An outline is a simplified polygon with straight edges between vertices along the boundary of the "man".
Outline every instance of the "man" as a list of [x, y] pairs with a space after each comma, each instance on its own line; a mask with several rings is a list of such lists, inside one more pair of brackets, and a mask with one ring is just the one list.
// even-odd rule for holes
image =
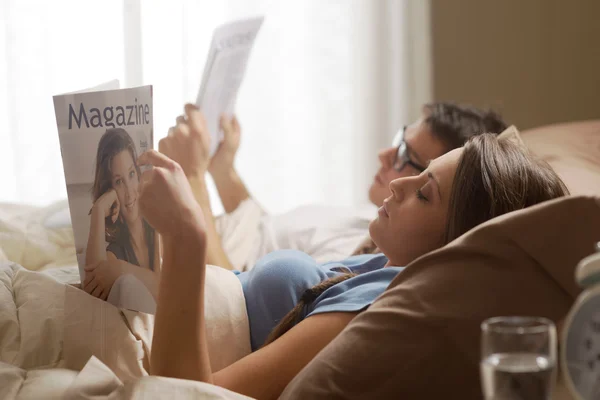
[[[160, 141], [159, 150], [179, 163], [183, 168], [206, 217], [208, 238], [207, 263], [217, 265], [227, 269], [247, 270], [253, 267], [257, 259], [272, 251], [283, 248], [302, 250], [320, 262], [344, 258], [352, 254], [376, 251], [368, 235], [368, 224], [374, 216], [374, 208], [340, 208], [334, 204], [302, 206], [287, 213], [276, 215], [268, 215], [250, 195], [234, 166], [235, 157], [240, 144], [241, 128], [236, 118], [221, 120], [224, 137], [213, 157], [209, 159], [209, 138], [201, 112], [191, 105], [186, 105], [186, 116], [177, 117], [177, 125], [169, 130], [169, 135]], [[434, 103], [423, 106], [422, 117], [412, 124], [404, 127], [399, 131], [390, 147], [382, 150], [378, 155], [380, 167], [369, 189], [369, 200], [379, 208], [390, 194], [389, 185], [392, 180], [407, 176], [420, 174], [430, 161], [451, 150], [461, 146], [472, 136], [487, 132], [500, 133], [508, 126], [495, 112], [477, 109], [473, 107], [448, 103]], [[206, 172], [210, 173], [214, 181], [226, 214], [213, 218], [204, 176]], [[186, 154], [175, 154], [171, 142], [187, 140]], [[186, 118], [195, 118], [198, 132], [192, 131], [188, 124], [183, 124]]]

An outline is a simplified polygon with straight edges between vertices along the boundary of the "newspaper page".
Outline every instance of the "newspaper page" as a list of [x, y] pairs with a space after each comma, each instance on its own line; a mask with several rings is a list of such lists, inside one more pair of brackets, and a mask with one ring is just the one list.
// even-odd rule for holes
[[206, 119], [207, 127], [211, 135], [210, 153], [212, 157], [223, 137], [220, 130], [219, 121], [221, 115], [231, 116], [234, 111], [238, 91], [244, 76], [249, 56], [256, 37], [263, 22], [263, 17], [240, 20], [222, 25], [214, 31], [204, 71], [200, 89], [197, 97], [196, 104], [202, 111]]
[[96, 297], [110, 301], [118, 292], [111, 290], [118, 278], [127, 273], [138, 279], [142, 293], [134, 295], [140, 298], [148, 297], [151, 292], [149, 280], [157, 276], [159, 268], [157, 235], [141, 214], [138, 200], [141, 171], [136, 158], [153, 147], [153, 102], [152, 85], [128, 89], [106, 90], [101, 89], [118, 87], [118, 82], [112, 81], [94, 88], [99, 90], [70, 93], [53, 97], [68, 198], [82, 288]]

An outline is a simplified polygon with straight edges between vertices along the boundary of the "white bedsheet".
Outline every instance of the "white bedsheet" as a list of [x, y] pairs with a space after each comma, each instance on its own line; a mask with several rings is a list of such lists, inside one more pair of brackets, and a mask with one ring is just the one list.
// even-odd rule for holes
[[152, 376], [148, 376], [126, 382], [122, 382], [109, 368], [96, 358], [92, 357], [80, 372], [62, 368], [29, 371], [4, 363], [0, 362], [0, 398], [4, 400], [12, 399], [21, 400], [97, 400], [101, 399], [140, 400], [156, 400], [170, 398], [185, 400], [199, 399], [220, 400], [246, 400], [250, 398], [213, 385], [192, 381]]
[[[30, 385], [16, 385], [12, 383], [15, 379], [33, 379], [40, 385], [40, 391], [45, 384], [50, 392], [56, 388], [55, 377], [72, 377], [67, 371], [37, 372], [65, 368], [81, 371], [94, 355], [104, 365], [123, 383], [135, 382], [148, 375], [154, 316], [143, 313], [119, 309], [72, 286], [58, 281], [52, 275], [61, 269], [46, 272], [29, 271], [14, 263], [3, 261], [0, 265], [0, 362], [5, 364], [0, 369], [0, 390], [24, 390]], [[208, 277], [206, 310], [207, 328], [211, 366], [215, 372], [250, 353], [249, 326], [240, 282], [231, 272], [209, 265], [207, 272]], [[69, 269], [64, 269], [65, 275], [69, 280]], [[0, 392], [0, 398], [11, 398], [5, 396]]]
[[[21, 398], [65, 398], [70, 393], [76, 398], [90, 398], [96, 387], [103, 387], [104, 396], [93, 398], [159, 398], [176, 393], [178, 398], [243, 398], [238, 395], [210, 385], [148, 376], [154, 317], [143, 313], [121, 309], [93, 297], [70, 285], [80, 282], [77, 265], [72, 230], [69, 225], [57, 220], [57, 212], [64, 217], [66, 201], [43, 208], [19, 205], [0, 204], [0, 399]], [[249, 326], [242, 289], [238, 278], [229, 271], [213, 266], [207, 266], [206, 305], [206, 316], [211, 365], [215, 372], [250, 353]], [[106, 371], [91, 380], [89, 373], [82, 376], [78, 371], [89, 365], [93, 368], [103, 365]], [[77, 381], [77, 397], [70, 388]]]

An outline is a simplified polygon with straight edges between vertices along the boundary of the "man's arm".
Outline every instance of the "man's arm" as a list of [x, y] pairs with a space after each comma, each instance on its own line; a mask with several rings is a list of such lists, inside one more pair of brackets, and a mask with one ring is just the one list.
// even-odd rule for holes
[[[206, 235], [207, 239], [206, 262], [227, 269], [232, 270], [233, 266], [223, 248], [221, 243], [221, 239], [217, 231], [206, 185], [205, 175], [208, 170], [220, 175], [217, 171], [227, 171], [233, 169], [233, 158], [239, 144], [239, 131], [237, 142], [232, 139], [232, 132], [231, 121], [229, 124], [222, 122], [222, 126], [229, 138], [229, 142], [222, 142], [213, 159], [209, 159], [210, 138], [203, 115], [194, 105], [188, 104], [185, 108], [185, 117], [181, 116], [177, 118], [177, 125], [169, 130], [168, 136], [159, 141], [159, 151], [178, 163], [182, 168], [191, 187], [195, 199], [200, 206], [206, 223]], [[232, 195], [223, 196], [235, 201], [228, 201], [226, 207], [237, 207], [242, 200], [248, 196], [243, 184], [240, 179], [234, 184], [226, 183], [232, 180], [220, 179], [221, 191], [231, 188]]]
[[232, 166], [220, 169], [210, 170], [211, 175], [214, 181], [222, 203], [226, 213], [230, 213], [237, 209], [241, 202], [249, 198], [250, 196], [248, 191], [242, 180], [235, 169]]
[[191, 175], [187, 177], [193, 192], [195, 198], [202, 210], [205, 219], [207, 243], [206, 254], [206, 262], [232, 271], [234, 268], [226, 254], [222, 246], [220, 237], [217, 231], [216, 226], [211, 207], [207, 188], [204, 176], [195, 175]]
[[222, 117], [220, 123], [221, 128], [225, 136], [211, 159], [208, 168], [209, 172], [212, 176], [224, 208], [227, 213], [233, 212], [238, 207], [241, 202], [250, 197], [249, 192], [234, 167], [235, 156], [240, 145], [241, 129], [236, 117], [229, 119]]

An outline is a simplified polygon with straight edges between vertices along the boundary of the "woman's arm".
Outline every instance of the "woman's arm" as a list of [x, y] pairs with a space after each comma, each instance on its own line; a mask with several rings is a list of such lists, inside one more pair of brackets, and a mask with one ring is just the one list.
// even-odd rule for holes
[[155, 300], [158, 298], [158, 284], [159, 276], [157, 272], [131, 264], [123, 260], [119, 260], [112, 252], [106, 250], [106, 259], [85, 266], [85, 279], [82, 286], [85, 291], [96, 297], [106, 300], [116, 280], [121, 276], [125, 274], [132, 274], [145, 285]]
[[178, 164], [160, 153], [149, 151], [140, 156], [139, 164], [153, 164], [153, 168], [144, 173], [140, 202], [144, 216], [163, 238], [164, 253], [153, 338], [150, 373], [157, 375], [215, 383], [224, 387], [258, 398], [276, 398], [296, 374], [352, 320], [354, 313], [330, 313], [307, 318], [274, 342], [213, 375], [209, 360], [204, 311], [206, 236], [206, 224], [205, 219], [182, 169]]
[[[181, 240], [164, 240], [165, 250], [155, 325], [151, 369], [151, 374], [208, 382], [259, 399], [277, 398], [287, 385], [312, 358], [342, 331], [357, 313], [326, 313], [307, 318], [277, 340], [220, 371], [213, 374], [210, 368], [208, 353], [204, 312], [205, 264], [203, 258], [202, 234], [185, 234]], [[176, 342], [171, 339], [177, 337]]]
[[189, 379], [212, 383], [204, 317], [205, 238], [202, 231], [191, 229], [186, 233], [177, 239], [163, 238], [164, 250], [163, 261], [154, 329], [151, 358], [150, 374], [185, 379]]
[[159, 276], [156, 270], [152, 271], [148, 269], [137, 266], [122, 260], [117, 260], [120, 264], [120, 275], [129, 274], [134, 276], [144, 284], [151, 294], [156, 301], [158, 297], [158, 286]]
[[119, 203], [114, 189], [110, 189], [96, 200], [92, 207], [90, 222], [90, 227], [86, 252], [86, 265], [94, 264], [107, 259], [106, 245], [105, 240], [106, 230], [105, 221], [109, 215], [114, 223], [119, 213]]
[[337, 312], [320, 314], [305, 319], [282, 336], [273, 342], [218, 372], [212, 375], [214, 384], [257, 399], [277, 399], [290, 381], [330, 342], [343, 330], [358, 313], [347, 313]]
[[93, 208], [91, 216], [90, 227], [86, 251], [85, 264], [88, 265], [107, 259], [105, 239], [105, 219], [103, 213], [99, 212], [97, 208]]

